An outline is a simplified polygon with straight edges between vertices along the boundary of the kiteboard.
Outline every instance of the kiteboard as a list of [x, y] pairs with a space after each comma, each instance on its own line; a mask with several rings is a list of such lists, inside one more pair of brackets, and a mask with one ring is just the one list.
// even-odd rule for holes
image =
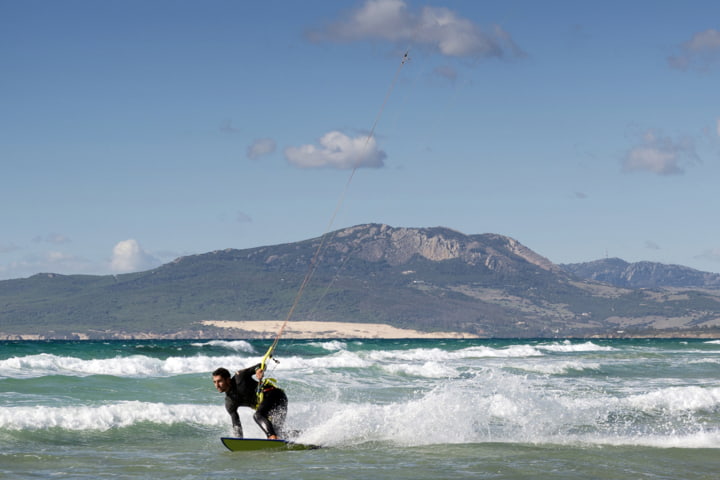
[[276, 439], [244, 438], [222, 437], [221, 440], [225, 447], [232, 451], [246, 451], [269, 450], [307, 450], [321, 448], [316, 445], [298, 443], [286, 440]]

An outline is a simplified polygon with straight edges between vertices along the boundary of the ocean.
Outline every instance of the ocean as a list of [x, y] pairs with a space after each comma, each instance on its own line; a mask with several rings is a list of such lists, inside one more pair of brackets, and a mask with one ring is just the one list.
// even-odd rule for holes
[[[49, 341], [0, 342], [0, 478], [125, 479], [316, 479], [717, 479], [720, 471], [720, 340], [287, 340], [280, 341], [270, 375], [277, 379], [289, 397], [288, 427], [299, 431], [296, 441], [321, 445], [319, 450], [230, 453], [219, 440], [232, 434], [222, 395], [212, 387], [211, 372], [220, 365], [233, 371], [257, 363], [270, 344], [269, 340]], [[247, 438], [263, 436], [246, 408], [240, 413]]]

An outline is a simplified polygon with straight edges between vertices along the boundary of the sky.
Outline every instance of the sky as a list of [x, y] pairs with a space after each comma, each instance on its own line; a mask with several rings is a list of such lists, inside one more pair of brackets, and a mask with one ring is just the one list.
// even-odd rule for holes
[[186, 255], [303, 241], [337, 229], [368, 223], [414, 228], [443, 226], [468, 234], [495, 233], [511, 237], [557, 264], [617, 257], [629, 262], [652, 261], [720, 273], [720, 4], [716, 1], [510, 1], [317, 0], [293, 1], [73, 0], [0, 0], [0, 281], [43, 273], [104, 275], [147, 270]]

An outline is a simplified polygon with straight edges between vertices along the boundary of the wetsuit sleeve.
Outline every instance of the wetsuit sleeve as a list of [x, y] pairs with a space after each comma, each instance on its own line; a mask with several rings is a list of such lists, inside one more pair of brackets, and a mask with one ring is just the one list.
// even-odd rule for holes
[[243, 438], [243, 432], [241, 423], [239, 415], [237, 411], [239, 405], [230, 397], [226, 396], [225, 401], [225, 407], [231, 418], [232, 423], [234, 431], [236, 437]]
[[257, 364], [253, 366], [242, 370], [239, 370], [236, 375], [238, 379], [238, 384], [240, 379], [245, 380], [252, 377], [255, 373], [256, 369], [262, 364]]
[[238, 404], [255, 408], [256, 402], [256, 390], [258, 383], [253, 377], [255, 370], [255, 366], [239, 371], [234, 375], [233, 380], [235, 384], [235, 394]]

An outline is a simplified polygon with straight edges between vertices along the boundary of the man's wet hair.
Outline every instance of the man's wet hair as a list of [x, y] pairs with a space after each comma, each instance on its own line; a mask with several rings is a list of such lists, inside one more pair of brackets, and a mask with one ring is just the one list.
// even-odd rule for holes
[[229, 378], [231, 377], [230, 373], [226, 368], [220, 367], [213, 371], [212, 375], [215, 376], [220, 376], [224, 378]]

